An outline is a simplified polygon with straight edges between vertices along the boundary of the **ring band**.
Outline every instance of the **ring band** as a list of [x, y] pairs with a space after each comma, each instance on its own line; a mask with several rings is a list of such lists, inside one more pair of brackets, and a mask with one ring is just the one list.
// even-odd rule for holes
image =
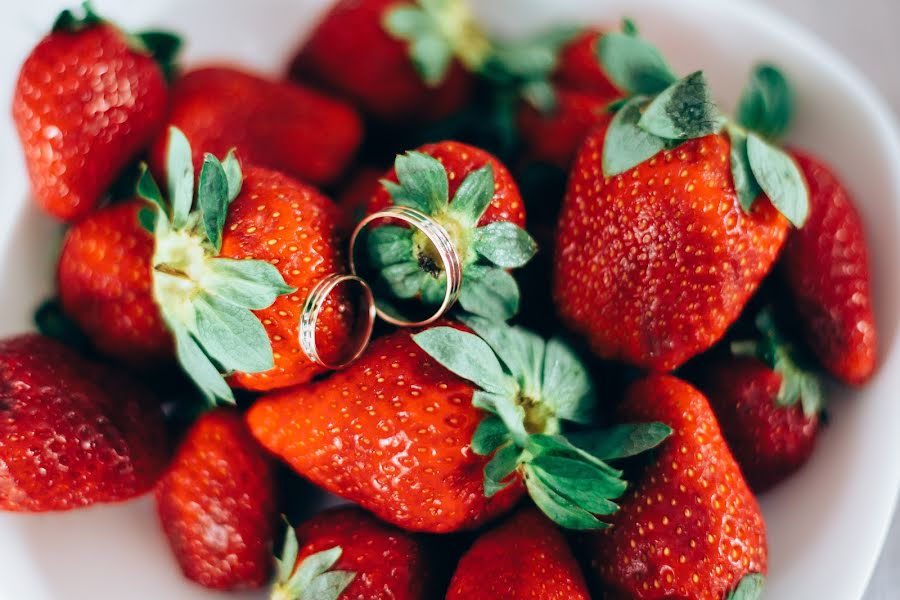
[[400, 319], [384, 311], [374, 302], [375, 313], [383, 320], [394, 325], [404, 327], [418, 327], [430, 324], [442, 317], [457, 302], [462, 282], [462, 269], [461, 258], [446, 229], [429, 216], [412, 208], [400, 206], [393, 206], [367, 216], [357, 225], [350, 239], [349, 258], [350, 268], [353, 275], [357, 275], [354, 250], [359, 235], [368, 225], [377, 220], [390, 219], [402, 221], [422, 232], [434, 246], [442, 262], [446, 280], [445, 293], [442, 303], [435, 313], [423, 320], [415, 321]]
[[[371, 289], [365, 281], [355, 275], [341, 274], [331, 274], [318, 282], [310, 292], [304, 305], [301, 315], [298, 334], [301, 348], [310, 360], [327, 369], [336, 370], [343, 368], [355, 361], [366, 349], [371, 338], [376, 314], [374, 299]], [[330, 295], [337, 286], [347, 283], [356, 283], [362, 290], [366, 305], [364, 317], [365, 321], [361, 328], [362, 335], [356, 336], [356, 342], [339, 362], [328, 362], [320, 354], [317, 346], [316, 337], [317, 322], [321, 311]]]

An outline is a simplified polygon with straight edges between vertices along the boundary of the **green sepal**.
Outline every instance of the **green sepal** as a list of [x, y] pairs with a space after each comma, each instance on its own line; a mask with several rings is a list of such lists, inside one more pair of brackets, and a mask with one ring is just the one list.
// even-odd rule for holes
[[611, 32], [602, 36], [598, 42], [596, 49], [598, 59], [604, 70], [617, 87], [631, 95], [639, 95], [656, 96], [678, 79], [659, 51], [654, 46], [630, 32]]
[[337, 600], [356, 577], [356, 573], [351, 571], [332, 570], [344, 551], [339, 545], [307, 556], [298, 564], [299, 545], [294, 528], [285, 520], [287, 527], [281, 558], [276, 558], [277, 580], [272, 587], [271, 600]]
[[757, 182], [752, 170], [747, 150], [747, 133], [742, 129], [733, 126], [728, 128], [731, 142], [730, 161], [733, 183], [740, 203], [744, 211], [749, 214], [753, 204], [762, 192], [762, 190]]
[[243, 176], [240, 164], [235, 154], [235, 149], [232, 148], [226, 155], [225, 159], [221, 162], [224, 171], [227, 184], [227, 196], [229, 204], [237, 198], [242, 188], [243, 180]]
[[663, 139], [676, 140], [685, 140], [697, 138], [719, 132], [726, 121], [713, 100], [709, 85], [703, 72], [698, 71], [669, 86], [647, 105], [638, 123], [639, 127], [651, 134]]
[[271, 346], [265, 328], [249, 309], [231, 303], [211, 294], [201, 293], [194, 297], [192, 302], [196, 315], [197, 339], [203, 348], [216, 362], [227, 370], [251, 373], [264, 372], [274, 367], [274, 361]]
[[747, 154], [752, 172], [758, 184], [778, 211], [782, 213], [795, 227], [802, 228], [808, 218], [810, 209], [810, 193], [804, 177], [796, 162], [783, 150], [769, 143], [755, 133], [749, 133], [747, 140]]
[[181, 130], [175, 127], [170, 127], [169, 131], [166, 158], [166, 170], [168, 186], [168, 197], [172, 207], [172, 225], [176, 228], [184, 227], [192, 207], [194, 194], [194, 172], [191, 147], [186, 137]]
[[497, 267], [473, 263], [463, 270], [463, 283], [460, 291], [459, 302], [461, 307], [468, 312], [498, 320], [505, 321], [513, 317], [519, 311], [520, 297], [520, 291], [514, 277], [505, 270]]
[[139, 209], [137, 217], [139, 224], [143, 229], [152, 234], [156, 229], [157, 212], [147, 206], [143, 206]]
[[625, 481], [608, 473], [587, 461], [562, 456], [540, 455], [530, 460], [528, 464], [543, 481], [577, 505], [593, 514], [608, 515], [616, 511], [618, 507], [607, 498], [619, 498], [628, 486]]
[[459, 220], [465, 227], [474, 228], [490, 204], [494, 194], [495, 182], [492, 165], [488, 163], [469, 174], [459, 186], [449, 206], [449, 212]]
[[368, 255], [374, 267], [380, 269], [403, 262], [410, 262], [413, 255], [412, 229], [393, 225], [383, 225], [371, 230], [366, 239]]
[[527, 491], [537, 507], [549, 518], [562, 527], [574, 530], [594, 530], [606, 528], [608, 525], [557, 492], [542, 480], [530, 466], [526, 465], [524, 469], [524, 477]]
[[636, 96], [627, 102], [614, 116], [607, 130], [604, 143], [602, 165], [604, 176], [611, 177], [623, 173], [650, 159], [667, 148], [667, 140], [652, 134], [638, 126], [642, 116], [642, 109], [649, 101], [648, 97]]
[[202, 288], [211, 294], [218, 296], [237, 306], [255, 310], [264, 309], [272, 305], [279, 296], [295, 292], [297, 288], [287, 285], [277, 268], [268, 262], [256, 260], [241, 260], [225, 258], [213, 258], [208, 261], [206, 271], [199, 282]]
[[628, 424], [617, 425], [607, 429], [598, 431], [582, 432], [569, 434], [567, 438], [573, 445], [601, 460], [608, 461], [626, 458], [637, 455], [655, 448], [671, 435], [673, 431], [670, 426], [657, 422], [650, 423]]
[[96, 13], [88, 0], [81, 3], [81, 14], [77, 14], [70, 9], [66, 9], [60, 12], [53, 24], [51, 30], [54, 33], [63, 31], [72, 32], [77, 32], [92, 26], [105, 22], [105, 20]]
[[455, 374], [473, 383], [488, 392], [504, 395], [509, 395], [515, 392], [515, 384], [504, 370], [496, 356], [487, 343], [476, 335], [451, 327], [434, 327], [413, 335], [413, 341], [440, 364]]
[[426, 214], [432, 214], [445, 208], [449, 200], [449, 187], [447, 173], [441, 162], [429, 155], [414, 151], [410, 151], [395, 158], [395, 171], [399, 184], [399, 189], [392, 186], [388, 189], [395, 204], [414, 208]]
[[734, 590], [727, 595], [726, 600], [762, 600], [765, 584], [765, 576], [760, 573], [752, 573], [744, 576], [740, 581]]
[[479, 455], [485, 456], [490, 454], [510, 439], [508, 430], [502, 419], [496, 416], [487, 416], [479, 424], [476, 429], [471, 442], [472, 450]]
[[570, 347], [558, 338], [551, 338], [546, 345], [541, 374], [542, 383], [541, 395], [552, 407], [556, 415], [563, 419], [577, 423], [586, 424], [592, 420], [596, 403], [593, 384], [587, 370]]
[[132, 37], [141, 43], [146, 52], [150, 54], [160, 67], [167, 82], [173, 81], [177, 73], [177, 57], [183, 45], [181, 37], [171, 32], [152, 30], [135, 33]]
[[221, 251], [222, 237], [229, 204], [229, 191], [228, 180], [222, 164], [213, 154], [206, 153], [199, 179], [197, 199], [207, 238], [217, 254]]
[[789, 126], [793, 116], [794, 104], [793, 91], [786, 77], [778, 68], [770, 64], [764, 63], [755, 66], [739, 101], [736, 119], [741, 126], [771, 140], [777, 139], [785, 133]]
[[141, 163], [139, 175], [136, 186], [136, 193], [138, 197], [150, 203], [159, 209], [165, 212], [168, 208], [162, 196], [160, 189], [149, 171], [146, 163]]
[[626, 17], [622, 19], [621, 30], [623, 34], [635, 37], [639, 35], [639, 29], [635, 22], [630, 18]]
[[169, 328], [173, 333], [176, 344], [176, 355], [180, 364], [210, 405], [214, 405], [217, 400], [222, 400], [230, 404], [235, 404], [233, 392], [220, 374], [219, 369], [209, 358], [186, 328], [174, 322], [169, 322]]
[[506, 221], [497, 221], [476, 229], [472, 247], [477, 253], [495, 265], [507, 269], [513, 269], [521, 267], [528, 263], [537, 251], [537, 245], [533, 239], [524, 229], [513, 223]]
[[520, 447], [514, 444], [507, 444], [495, 452], [491, 460], [484, 467], [484, 495], [489, 498], [513, 483], [512, 476], [519, 464], [523, 451]]

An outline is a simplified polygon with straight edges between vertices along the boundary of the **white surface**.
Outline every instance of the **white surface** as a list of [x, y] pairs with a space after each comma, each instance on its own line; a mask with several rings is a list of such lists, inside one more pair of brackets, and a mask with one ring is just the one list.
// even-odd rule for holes
[[[509, 33], [541, 25], [551, 13], [557, 21], [608, 23], [625, 12], [637, 18], [647, 36], [661, 45], [681, 71], [703, 66], [725, 102], [732, 105], [751, 62], [763, 58], [777, 60], [798, 85], [799, 116], [791, 141], [812, 148], [837, 165], [858, 198], [874, 252], [875, 299], [883, 343], [883, 363], [877, 380], [862, 392], [836, 392], [832, 426], [822, 437], [819, 450], [803, 473], [762, 500], [770, 534], [770, 574], [768, 598], [791, 600], [857, 600], [861, 598], [889, 522], [900, 477], [900, 408], [895, 391], [900, 383], [900, 345], [896, 342], [900, 315], [900, 272], [895, 268], [900, 249], [900, 175], [896, 174], [900, 151], [887, 110], [847, 63], [806, 34], [766, 11], [736, 0], [611, 0], [602, 3], [586, 0], [495, 0], [479, 3], [479, 10]], [[37, 516], [0, 515], [0, 600], [94, 600], [110, 598], [186, 600], [214, 597], [182, 581], [155, 523], [151, 502], [145, 499], [122, 506], [97, 508], [69, 514]], [[99, 8], [127, 25], [166, 25], [183, 31], [189, 40], [188, 57], [192, 60], [221, 56], [276, 71], [305, 26], [326, 0], [157, 1], [95, 0]], [[32, 306], [45, 293], [51, 282], [52, 260], [46, 239], [57, 229], [28, 205], [21, 163], [7, 117], [0, 122], [0, 172], [4, 186], [4, 210], [0, 215], [0, 270], [4, 309], [0, 316], [0, 335], [26, 328]], [[59, 3], [53, 0], [34, 0], [8, 6], [6, 19], [0, 20], [0, 101], [7, 106], [18, 63], [52, 17]], [[852, 17], [868, 19], [858, 5]], [[900, 597], [896, 590], [877, 600]]]

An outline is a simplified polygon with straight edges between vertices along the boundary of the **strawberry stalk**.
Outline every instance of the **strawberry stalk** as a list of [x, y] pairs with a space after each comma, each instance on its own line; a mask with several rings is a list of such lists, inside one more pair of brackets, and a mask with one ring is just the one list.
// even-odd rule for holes
[[590, 424], [595, 403], [593, 386], [586, 370], [571, 350], [557, 338], [547, 341], [523, 329], [472, 315], [461, 319], [475, 334], [448, 327], [436, 327], [415, 335], [413, 339], [422, 349], [450, 371], [478, 386], [473, 396], [472, 404], [488, 414], [474, 432], [472, 450], [480, 455], [494, 455], [484, 469], [484, 494], [489, 497], [511, 485], [520, 476], [536, 505], [551, 519], [563, 527], [581, 530], [605, 528], [609, 525], [596, 517], [613, 514], [619, 507], [612, 501], [622, 495], [627, 487], [621, 470], [611, 467], [608, 462], [635, 455], [655, 447], [673, 432], [662, 423], [623, 425], [604, 431], [562, 435], [563, 422]]
[[276, 558], [277, 579], [270, 596], [270, 600], [337, 600], [345, 589], [356, 578], [356, 573], [348, 571], [331, 570], [342, 554], [342, 548], [338, 546], [307, 556], [298, 564], [299, 544], [295, 529], [288, 523], [280, 560]]
[[240, 192], [242, 179], [240, 166], [232, 151], [222, 161], [207, 153], [198, 180], [195, 199], [191, 148], [183, 133], [173, 126], [170, 130], [167, 163], [169, 203], [164, 199], [156, 183], [144, 164], [137, 186], [138, 195], [150, 204], [139, 216], [142, 223], [156, 237], [152, 268], [154, 296], [168, 327], [175, 337], [177, 359], [210, 403], [217, 399], [233, 403], [234, 397], [223, 376], [236, 372], [255, 373], [271, 369], [274, 365], [271, 342], [262, 324], [251, 311], [270, 307], [279, 296], [297, 291], [286, 284], [280, 272], [270, 263], [259, 260], [236, 260], [219, 257], [228, 207]]

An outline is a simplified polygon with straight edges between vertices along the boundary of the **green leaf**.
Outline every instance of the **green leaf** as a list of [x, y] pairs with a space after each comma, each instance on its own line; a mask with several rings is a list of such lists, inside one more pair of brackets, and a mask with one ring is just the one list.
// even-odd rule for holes
[[151, 234], [155, 231], [157, 215], [157, 212], [150, 208], [143, 205], [138, 212], [138, 220], [142, 228]]
[[136, 192], [139, 197], [155, 205], [163, 212], [167, 211], [167, 206], [155, 181], [146, 164], [142, 163], [140, 166], [140, 172], [136, 187]]
[[557, 338], [553, 338], [546, 345], [542, 375], [542, 386], [540, 398], [549, 406], [557, 417], [579, 423], [589, 423], [594, 413], [595, 405], [594, 389], [589, 374], [577, 356], [567, 345]]
[[403, 188], [406, 195], [414, 199], [417, 204], [426, 208], [425, 213], [430, 214], [441, 211], [449, 202], [449, 190], [447, 174], [443, 165], [435, 158], [419, 152], [411, 151], [403, 155], [398, 155], [395, 160], [395, 170], [398, 180]]
[[669, 426], [658, 422], [630, 424], [617, 425], [604, 430], [596, 431], [573, 433], [566, 435], [569, 442], [599, 459], [606, 461], [621, 459], [637, 455], [656, 447], [671, 435], [673, 431]]
[[233, 393], [216, 367], [185, 328], [170, 321], [169, 324], [176, 340], [176, 355], [181, 366], [186, 373], [194, 382], [210, 404], [214, 404], [219, 399], [231, 404], [235, 403]]
[[731, 168], [734, 186], [740, 203], [744, 211], [749, 214], [753, 204], [762, 192], [752, 171], [747, 150], [747, 134], [739, 129], [732, 127], [729, 131], [731, 142]]
[[584, 28], [563, 26], [550, 29], [529, 37], [510, 41], [496, 42], [484, 66], [481, 75], [496, 85], [517, 87], [536, 82], [546, 82], [558, 66], [560, 50], [582, 32]]
[[497, 221], [476, 229], [472, 245], [475, 251], [495, 265], [507, 269], [512, 269], [521, 267], [528, 263], [537, 251], [537, 244], [525, 230], [513, 223], [506, 221]]
[[454, 56], [453, 49], [445, 38], [438, 33], [429, 32], [421, 35], [412, 42], [409, 47], [410, 56], [417, 71], [428, 86], [437, 87], [443, 82]]
[[626, 172], [651, 158], [666, 148], [667, 141], [646, 131], [638, 126], [642, 116], [642, 107], [648, 100], [644, 97], [638, 96], [633, 98], [615, 114], [608, 128], [604, 143], [602, 161], [603, 172], [606, 177], [611, 177]]
[[338, 600], [342, 595], [345, 589], [352, 583], [356, 576], [356, 572], [344, 571], [331, 571], [322, 574], [314, 578], [299, 597], [298, 600]]
[[263, 325], [249, 309], [243, 308], [202, 292], [193, 299], [193, 305], [196, 311], [198, 340], [205, 352], [228, 370], [250, 373], [264, 372], [274, 367], [274, 362], [270, 340]]
[[765, 583], [765, 576], [759, 573], [753, 573], [744, 576], [734, 590], [727, 595], [726, 600], [762, 600]]
[[655, 98], [646, 108], [638, 123], [640, 128], [658, 137], [673, 140], [684, 140], [697, 138], [719, 132], [725, 123], [724, 118], [712, 97], [710, 88], [702, 71], [698, 71], [674, 83]]
[[537, 507], [549, 518], [564, 528], [578, 530], [591, 530], [604, 528], [608, 526], [586, 511], [578, 507], [574, 503], [557, 493], [546, 484], [535, 474], [530, 465], [525, 465], [525, 481], [528, 492]]
[[459, 186], [450, 204], [449, 210], [465, 227], [474, 228], [490, 204], [494, 194], [495, 183], [492, 165], [489, 163], [470, 173]]
[[602, 36], [597, 45], [597, 56], [604, 70], [617, 87], [633, 95], [639, 94], [652, 96], [661, 92], [678, 79], [657, 49], [646, 41], [628, 33], [611, 32]]
[[768, 143], [752, 132], [748, 137], [747, 148], [750, 165], [755, 178], [774, 206], [797, 228], [802, 228], [809, 216], [809, 191], [802, 173], [792, 158], [782, 150]]
[[414, 298], [419, 294], [429, 275], [422, 270], [416, 262], [410, 261], [406, 261], [391, 265], [382, 269], [379, 275], [380, 280], [384, 282], [393, 296], [400, 299], [409, 299]]
[[390, 195], [393, 203], [398, 206], [402, 206], [409, 207], [424, 213], [429, 213], [429, 207], [426, 200], [412, 193], [401, 185], [386, 179], [381, 179], [380, 183]]
[[486, 343], [476, 335], [450, 327], [434, 327], [412, 336], [415, 343], [440, 364], [455, 374], [475, 384], [485, 391], [502, 395], [510, 395], [515, 393], [517, 387], [504, 371], [494, 353]]
[[496, 451], [492, 459], [485, 465], [484, 472], [485, 477], [484, 484], [484, 490], [485, 496], [489, 498], [510, 485], [512, 481], [510, 477], [516, 469], [522, 455], [522, 449], [513, 444], [509, 444]]
[[210, 242], [217, 253], [221, 251], [222, 235], [228, 211], [228, 182], [222, 165], [216, 157], [211, 154], [206, 153], [200, 175], [198, 194], [198, 203], [202, 214], [205, 231]]
[[766, 138], [774, 140], [784, 134], [790, 124], [793, 114], [793, 92], [786, 78], [778, 68], [770, 64], [763, 63], [755, 66], [748, 83], [743, 92], [737, 108], [737, 121], [745, 128], [755, 132]]
[[518, 312], [520, 296], [518, 286], [512, 275], [500, 268], [476, 264], [470, 264], [463, 272], [463, 282], [460, 292], [459, 302], [463, 309], [471, 313], [498, 320], [507, 320], [511, 318]]
[[477, 455], [487, 456], [503, 444], [509, 441], [509, 433], [504, 423], [499, 417], [491, 415], [483, 419], [479, 424], [476, 429], [471, 442], [472, 448]]
[[382, 22], [384, 29], [394, 37], [406, 40], [413, 39], [419, 32], [432, 29], [433, 23], [428, 14], [421, 9], [411, 4], [400, 4], [398, 3], [385, 13]]
[[172, 221], [174, 229], [183, 228], [187, 222], [187, 218], [193, 204], [194, 186], [194, 172], [192, 158], [192, 152], [189, 142], [181, 130], [174, 126], [169, 128], [169, 133], [166, 157], [166, 168], [169, 198], [173, 208]]
[[604, 461], [581, 449], [574, 445], [565, 437], [561, 435], [536, 434], [529, 435], [526, 448], [533, 457], [544, 455], [552, 455], [585, 460], [616, 478], [622, 477], [622, 471], [611, 467]]
[[236, 157], [234, 149], [230, 149], [225, 158], [222, 162], [222, 166], [226, 177], [228, 193], [227, 194], [229, 204], [235, 200], [241, 191], [243, 178], [241, 167], [239, 162]]
[[90, 3], [86, 1], [81, 3], [81, 14], [79, 15], [69, 9], [63, 10], [57, 17], [52, 27], [52, 32], [66, 31], [71, 32], [76, 32], [97, 24], [105, 22], [93, 9]]
[[280, 558], [276, 558], [277, 570], [276, 581], [285, 582], [289, 580], [294, 570], [299, 551], [299, 542], [294, 527], [283, 517], [286, 527], [283, 545]]
[[343, 552], [340, 546], [334, 547], [305, 557], [300, 563], [289, 579], [279, 578], [273, 589], [272, 598], [286, 598], [292, 600], [337, 600], [346, 588], [354, 580], [356, 573], [348, 571], [331, 571]]
[[557, 96], [556, 91], [552, 83], [546, 80], [539, 80], [525, 83], [521, 87], [521, 94], [524, 100], [543, 114], [551, 114], [557, 107]]
[[380, 269], [403, 262], [409, 262], [414, 255], [412, 238], [413, 230], [407, 227], [391, 225], [383, 225], [370, 230], [367, 236], [366, 241], [368, 252], [368, 258], [373, 267]]
[[549, 455], [534, 457], [528, 464], [535, 474], [546, 485], [578, 507], [593, 514], [608, 515], [614, 513], [619, 507], [610, 500], [620, 497], [627, 487], [626, 481], [612, 476], [589, 463], [580, 460]]
[[213, 258], [206, 262], [207, 269], [198, 283], [206, 292], [218, 296], [232, 304], [249, 309], [260, 310], [270, 307], [279, 296], [295, 292], [296, 288], [287, 285], [278, 269], [270, 263], [259, 260], [239, 260], [223, 258]]
[[144, 31], [138, 33], [134, 36], [158, 64], [163, 72], [165, 79], [170, 82], [173, 80], [176, 70], [176, 62], [177, 56], [183, 44], [181, 38], [172, 32], [162, 31]]
[[621, 29], [622, 33], [631, 36], [636, 36], [639, 34], [639, 30], [635, 22], [627, 17], [622, 19]]

